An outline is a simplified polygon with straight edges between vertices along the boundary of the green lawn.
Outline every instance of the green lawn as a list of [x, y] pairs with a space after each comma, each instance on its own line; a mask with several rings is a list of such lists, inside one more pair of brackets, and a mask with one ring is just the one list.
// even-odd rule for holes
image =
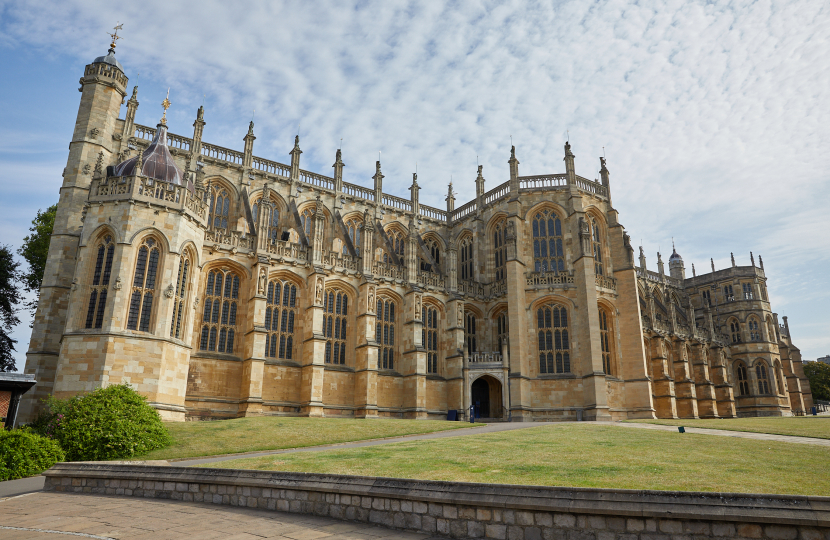
[[424, 441], [416, 441], [354, 449], [319, 452], [302, 452], [236, 460], [204, 465], [210, 467], [312, 472], [487, 483], [639, 489], [830, 495], [830, 450], [818, 446], [771, 442], [585, 424], [554, 424], [521, 430]]
[[345, 419], [323, 418], [281, 417], [268, 416], [215, 421], [175, 422], [165, 423], [173, 439], [173, 445], [141, 456], [141, 460], [172, 459], [313, 446], [425, 433], [472, 427], [471, 423], [439, 421], [420, 421], [393, 419]]
[[804, 417], [777, 417], [755, 418], [709, 419], [681, 419], [635, 420], [630, 422], [645, 423], [738, 431], [830, 439], [830, 416], [820, 416], [814, 417], [806, 416]]

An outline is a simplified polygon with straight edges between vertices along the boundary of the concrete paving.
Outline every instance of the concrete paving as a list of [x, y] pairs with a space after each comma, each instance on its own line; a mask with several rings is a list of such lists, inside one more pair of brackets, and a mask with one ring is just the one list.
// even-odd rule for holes
[[271, 511], [164, 500], [63, 493], [39, 492], [7, 499], [0, 501], [0, 538], [7, 540], [59, 540], [63, 538], [78, 538], [140, 540], [216, 539], [229, 540], [303, 540], [325, 539], [380, 540], [386, 539], [419, 540], [433, 538], [428, 535], [396, 531], [368, 524], [346, 522], [329, 518]]

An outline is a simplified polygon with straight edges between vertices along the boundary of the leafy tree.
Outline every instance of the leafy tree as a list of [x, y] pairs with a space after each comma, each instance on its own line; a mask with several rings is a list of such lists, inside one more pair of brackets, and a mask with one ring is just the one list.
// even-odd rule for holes
[[14, 260], [12, 251], [9, 246], [0, 246], [0, 371], [15, 371], [15, 360], [12, 354], [15, 350], [14, 345], [17, 341], [11, 338], [9, 334], [20, 321], [16, 315], [17, 307], [21, 300], [20, 293], [16, 283], [19, 279], [18, 272], [19, 263]]
[[26, 307], [31, 310], [33, 318], [37, 307], [39, 295], [45, 269], [50, 241], [53, 230], [57, 205], [55, 204], [43, 211], [38, 210], [36, 218], [32, 221], [31, 234], [25, 237], [23, 245], [17, 252], [28, 262], [29, 270], [21, 274], [20, 278], [25, 289], [36, 294], [35, 300], [26, 303]]
[[815, 361], [817, 362], [805, 362], [803, 365], [804, 372], [809, 381], [814, 400], [830, 400], [830, 365]]

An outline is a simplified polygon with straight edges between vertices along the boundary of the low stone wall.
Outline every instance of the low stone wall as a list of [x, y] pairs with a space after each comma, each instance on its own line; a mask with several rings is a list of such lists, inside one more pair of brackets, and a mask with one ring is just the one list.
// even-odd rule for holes
[[102, 463], [61, 463], [46, 471], [46, 490], [169, 499], [327, 516], [338, 519], [374, 523], [396, 529], [436, 534], [454, 538], [485, 538], [519, 540], [696, 540], [706, 538], [734, 538], [782, 540], [830, 540], [830, 497], [646, 491], [478, 484], [335, 475]]

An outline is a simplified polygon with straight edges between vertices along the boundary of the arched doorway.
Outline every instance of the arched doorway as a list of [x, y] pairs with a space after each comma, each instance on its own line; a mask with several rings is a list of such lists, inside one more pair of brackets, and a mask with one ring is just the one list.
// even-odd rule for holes
[[502, 407], [502, 398], [501, 383], [496, 379], [490, 376], [485, 375], [478, 378], [471, 384], [471, 402], [476, 408], [477, 416], [483, 418], [501, 418], [503, 414]]

